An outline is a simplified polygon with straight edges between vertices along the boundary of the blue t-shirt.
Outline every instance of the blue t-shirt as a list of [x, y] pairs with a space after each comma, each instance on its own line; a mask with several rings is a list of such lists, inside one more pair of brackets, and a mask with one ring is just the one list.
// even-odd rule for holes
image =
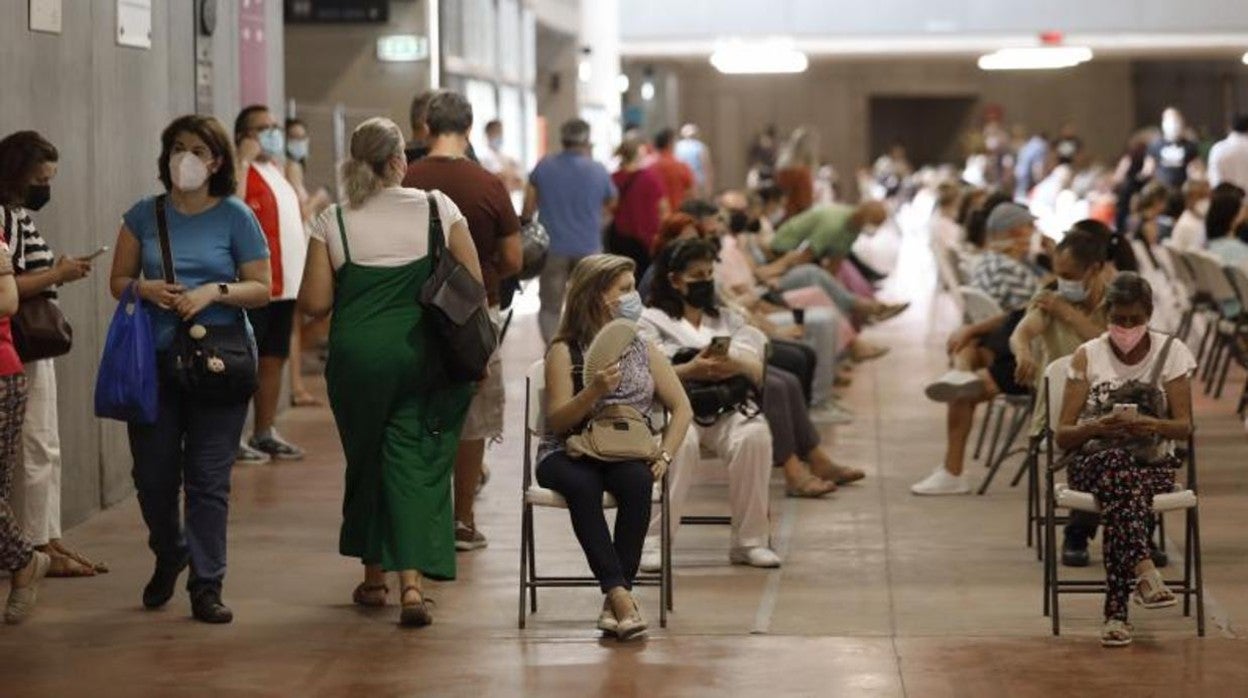
[[558, 256], [578, 258], [602, 252], [602, 212], [604, 204], [617, 196], [616, 189], [606, 169], [587, 155], [569, 151], [564, 152], [543, 158], [531, 173], [529, 181], [538, 191], [540, 220], [550, 235], [550, 252]]
[[[177, 283], [190, 290], [211, 283], [229, 283], [238, 280], [238, 269], [242, 264], [269, 258], [269, 252], [266, 240], [257, 220], [246, 204], [232, 196], [223, 199], [213, 207], [193, 216], [182, 215], [169, 201], [166, 205], [166, 217]], [[122, 218], [126, 226], [141, 244], [142, 275], [146, 280], [164, 278], [155, 209], [155, 196], [138, 201]], [[153, 330], [157, 348], [164, 349], [170, 345], [181, 319], [174, 312], [152, 307]], [[196, 317], [196, 323], [207, 325], [220, 325], [245, 322], [244, 313], [238, 308], [222, 304], [212, 304]]]

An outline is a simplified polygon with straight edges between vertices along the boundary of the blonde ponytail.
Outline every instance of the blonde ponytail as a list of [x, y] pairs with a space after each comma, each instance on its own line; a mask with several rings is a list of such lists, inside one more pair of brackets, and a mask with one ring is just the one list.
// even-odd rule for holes
[[386, 185], [386, 167], [391, 158], [403, 155], [403, 139], [401, 131], [395, 123], [383, 117], [375, 117], [362, 122], [353, 132], [350, 145], [350, 158], [342, 165], [341, 176], [351, 208], [358, 208]]

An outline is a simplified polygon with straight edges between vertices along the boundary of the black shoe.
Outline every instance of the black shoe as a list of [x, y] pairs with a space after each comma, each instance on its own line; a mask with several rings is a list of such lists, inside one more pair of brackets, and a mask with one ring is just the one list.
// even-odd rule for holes
[[1159, 549], [1150, 540], [1150, 556], [1153, 563], [1156, 568], [1165, 568], [1168, 564], [1168, 556], [1166, 552]]
[[191, 596], [193, 617], [200, 621], [212, 624], [223, 624], [230, 623], [233, 619], [232, 611], [222, 603], [220, 593], [216, 588], [207, 588], [192, 592]]
[[1090, 561], [1087, 540], [1082, 538], [1078, 538], [1069, 536], [1065, 536], [1063, 542], [1061, 554], [1061, 560], [1063, 565], [1069, 567], [1085, 567], [1089, 565]]
[[173, 565], [162, 565], [158, 563], [151, 578], [143, 590], [142, 601], [145, 608], [156, 609], [165, 605], [173, 596], [178, 578], [183, 570], [187, 569], [188, 561], [184, 558], [180, 563]]

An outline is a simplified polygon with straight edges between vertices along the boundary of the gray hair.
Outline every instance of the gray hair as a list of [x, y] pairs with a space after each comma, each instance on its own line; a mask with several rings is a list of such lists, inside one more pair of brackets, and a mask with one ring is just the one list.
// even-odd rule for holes
[[428, 104], [425, 116], [425, 120], [431, 136], [437, 136], [445, 134], [467, 134], [471, 129], [473, 122], [473, 110], [469, 101], [460, 93], [448, 90], [441, 90], [436, 92]]
[[358, 208], [387, 184], [387, 164], [395, 156], [403, 157], [404, 141], [399, 127], [391, 120], [381, 117], [373, 117], [359, 124], [352, 134], [350, 145], [350, 158], [342, 165], [341, 174], [349, 203], [354, 208]]
[[1117, 274], [1107, 287], [1104, 302], [1105, 308], [1119, 307], [1137, 304], [1142, 305], [1151, 316], [1153, 310], [1153, 291], [1151, 285], [1145, 278], [1134, 272], [1125, 271]]
[[582, 147], [588, 145], [590, 140], [590, 125], [584, 120], [579, 118], [575, 118], [567, 121], [562, 124], [560, 130], [560, 136], [561, 142], [564, 148], [569, 148]]

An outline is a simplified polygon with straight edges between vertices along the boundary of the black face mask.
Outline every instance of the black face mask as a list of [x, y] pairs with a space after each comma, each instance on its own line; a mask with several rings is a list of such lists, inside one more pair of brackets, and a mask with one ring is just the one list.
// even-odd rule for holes
[[747, 213], [743, 211], [732, 211], [729, 218], [729, 228], [734, 233], [740, 233], [745, 231], [749, 223], [749, 218]]
[[25, 199], [23, 203], [23, 207], [29, 210], [38, 211], [50, 201], [50, 185], [46, 184], [40, 185], [29, 185]]
[[714, 283], [711, 279], [702, 281], [695, 281], [687, 283], [686, 291], [684, 295], [684, 299], [689, 305], [702, 310], [708, 310], [715, 307], [715, 292]]

